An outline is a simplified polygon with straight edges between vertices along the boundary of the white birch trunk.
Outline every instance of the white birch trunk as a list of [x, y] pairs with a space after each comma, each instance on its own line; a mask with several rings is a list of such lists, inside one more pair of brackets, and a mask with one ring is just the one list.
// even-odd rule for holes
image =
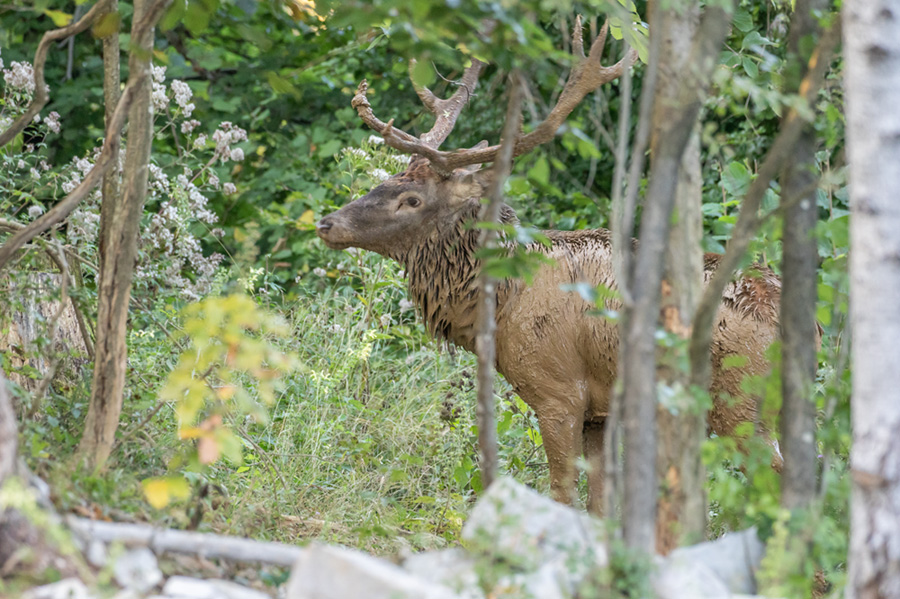
[[856, 0], [843, 3], [849, 160], [851, 168], [851, 316], [853, 353], [852, 460], [851, 530], [848, 599], [883, 599], [900, 597], [900, 347], [900, 153], [900, 112], [896, 109], [900, 91], [900, 0]]

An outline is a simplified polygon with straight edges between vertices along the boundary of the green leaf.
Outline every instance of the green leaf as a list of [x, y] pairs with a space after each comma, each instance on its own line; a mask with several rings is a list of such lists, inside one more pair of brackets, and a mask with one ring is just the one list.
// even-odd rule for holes
[[435, 76], [434, 70], [429, 61], [419, 60], [415, 64], [411, 70], [410, 77], [417, 86], [424, 87], [431, 85], [434, 80]]
[[738, 9], [735, 13], [733, 19], [733, 24], [735, 28], [742, 32], [746, 33], [752, 30], [754, 26], [752, 15], [745, 9]]
[[549, 182], [549, 176], [550, 170], [548, 160], [542, 155], [529, 170], [528, 173], [528, 177], [533, 181], [541, 185], [547, 185]]
[[742, 65], [746, 74], [750, 77], [755, 79], [758, 75], [758, 66], [752, 58], [748, 56], [744, 56], [742, 59]]

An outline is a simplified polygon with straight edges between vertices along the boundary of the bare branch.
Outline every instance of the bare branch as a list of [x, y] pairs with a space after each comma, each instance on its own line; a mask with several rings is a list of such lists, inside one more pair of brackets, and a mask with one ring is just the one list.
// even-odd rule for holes
[[49, 31], [43, 36], [36, 51], [33, 63], [35, 88], [34, 96], [26, 111], [12, 123], [8, 129], [0, 133], [0, 148], [11, 141], [26, 128], [26, 127], [43, 108], [49, 100], [44, 75], [44, 68], [50, 46], [54, 42], [77, 34], [83, 31], [93, 24], [100, 16], [108, 12], [111, 4], [110, 0], [99, 0], [84, 17], [65, 27]]
[[[143, 85], [150, 73], [138, 71], [131, 74], [119, 100], [112, 118], [108, 124], [102, 150], [94, 166], [78, 186], [50, 210], [11, 237], [0, 249], [0, 271], [12, 257], [25, 243], [63, 221], [100, 181], [105, 173], [110, 169], [117, 159], [120, 142], [120, 134], [137, 89]], [[155, 0], [141, 21], [134, 29], [132, 37], [142, 35], [149, 29], [154, 27], [172, 0]], [[87, 15], [80, 23], [88, 20]]]

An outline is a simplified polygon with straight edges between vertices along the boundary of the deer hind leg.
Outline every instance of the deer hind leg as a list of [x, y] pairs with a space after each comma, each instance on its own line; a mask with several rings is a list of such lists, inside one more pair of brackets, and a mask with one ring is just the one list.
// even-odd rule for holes
[[604, 499], [603, 493], [605, 469], [604, 450], [604, 436], [606, 425], [606, 420], [585, 422], [583, 429], [583, 449], [588, 468], [587, 474], [588, 490], [588, 512], [597, 516], [602, 516]]
[[544, 447], [548, 459], [552, 496], [558, 502], [569, 505], [573, 504], [575, 497], [576, 470], [575, 461], [580, 454], [583, 423], [582, 417], [583, 411], [575, 413], [558, 409], [537, 414]]

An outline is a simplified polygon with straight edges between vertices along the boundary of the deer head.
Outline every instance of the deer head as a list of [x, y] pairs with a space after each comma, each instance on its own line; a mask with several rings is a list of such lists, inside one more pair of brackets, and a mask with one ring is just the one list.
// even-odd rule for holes
[[[364, 122], [383, 137], [386, 144], [402, 152], [415, 155], [408, 169], [374, 188], [371, 192], [321, 220], [316, 227], [318, 236], [331, 248], [359, 247], [398, 259], [425, 239], [435, 239], [445, 229], [456, 229], [461, 216], [477, 218], [479, 202], [487, 187], [491, 171], [479, 171], [481, 164], [494, 161], [501, 147], [483, 142], [474, 147], [446, 152], [438, 149], [452, 130], [462, 109], [474, 91], [484, 63], [474, 59], [463, 75], [459, 89], [447, 100], [438, 99], [429, 89], [413, 84], [423, 104], [436, 116], [434, 128], [418, 138], [394, 127], [392, 119], [386, 123], [374, 116], [367, 98], [367, 81], [362, 81], [352, 102]], [[607, 22], [591, 46], [588, 55], [584, 54], [581, 19], [577, 17], [573, 37], [575, 64], [557, 103], [545, 120], [528, 133], [520, 134], [514, 143], [514, 156], [519, 156], [552, 139], [566, 118], [588, 93], [619, 77], [634, 61], [636, 54], [633, 50], [612, 67], [603, 67], [600, 60], [608, 29]]]

